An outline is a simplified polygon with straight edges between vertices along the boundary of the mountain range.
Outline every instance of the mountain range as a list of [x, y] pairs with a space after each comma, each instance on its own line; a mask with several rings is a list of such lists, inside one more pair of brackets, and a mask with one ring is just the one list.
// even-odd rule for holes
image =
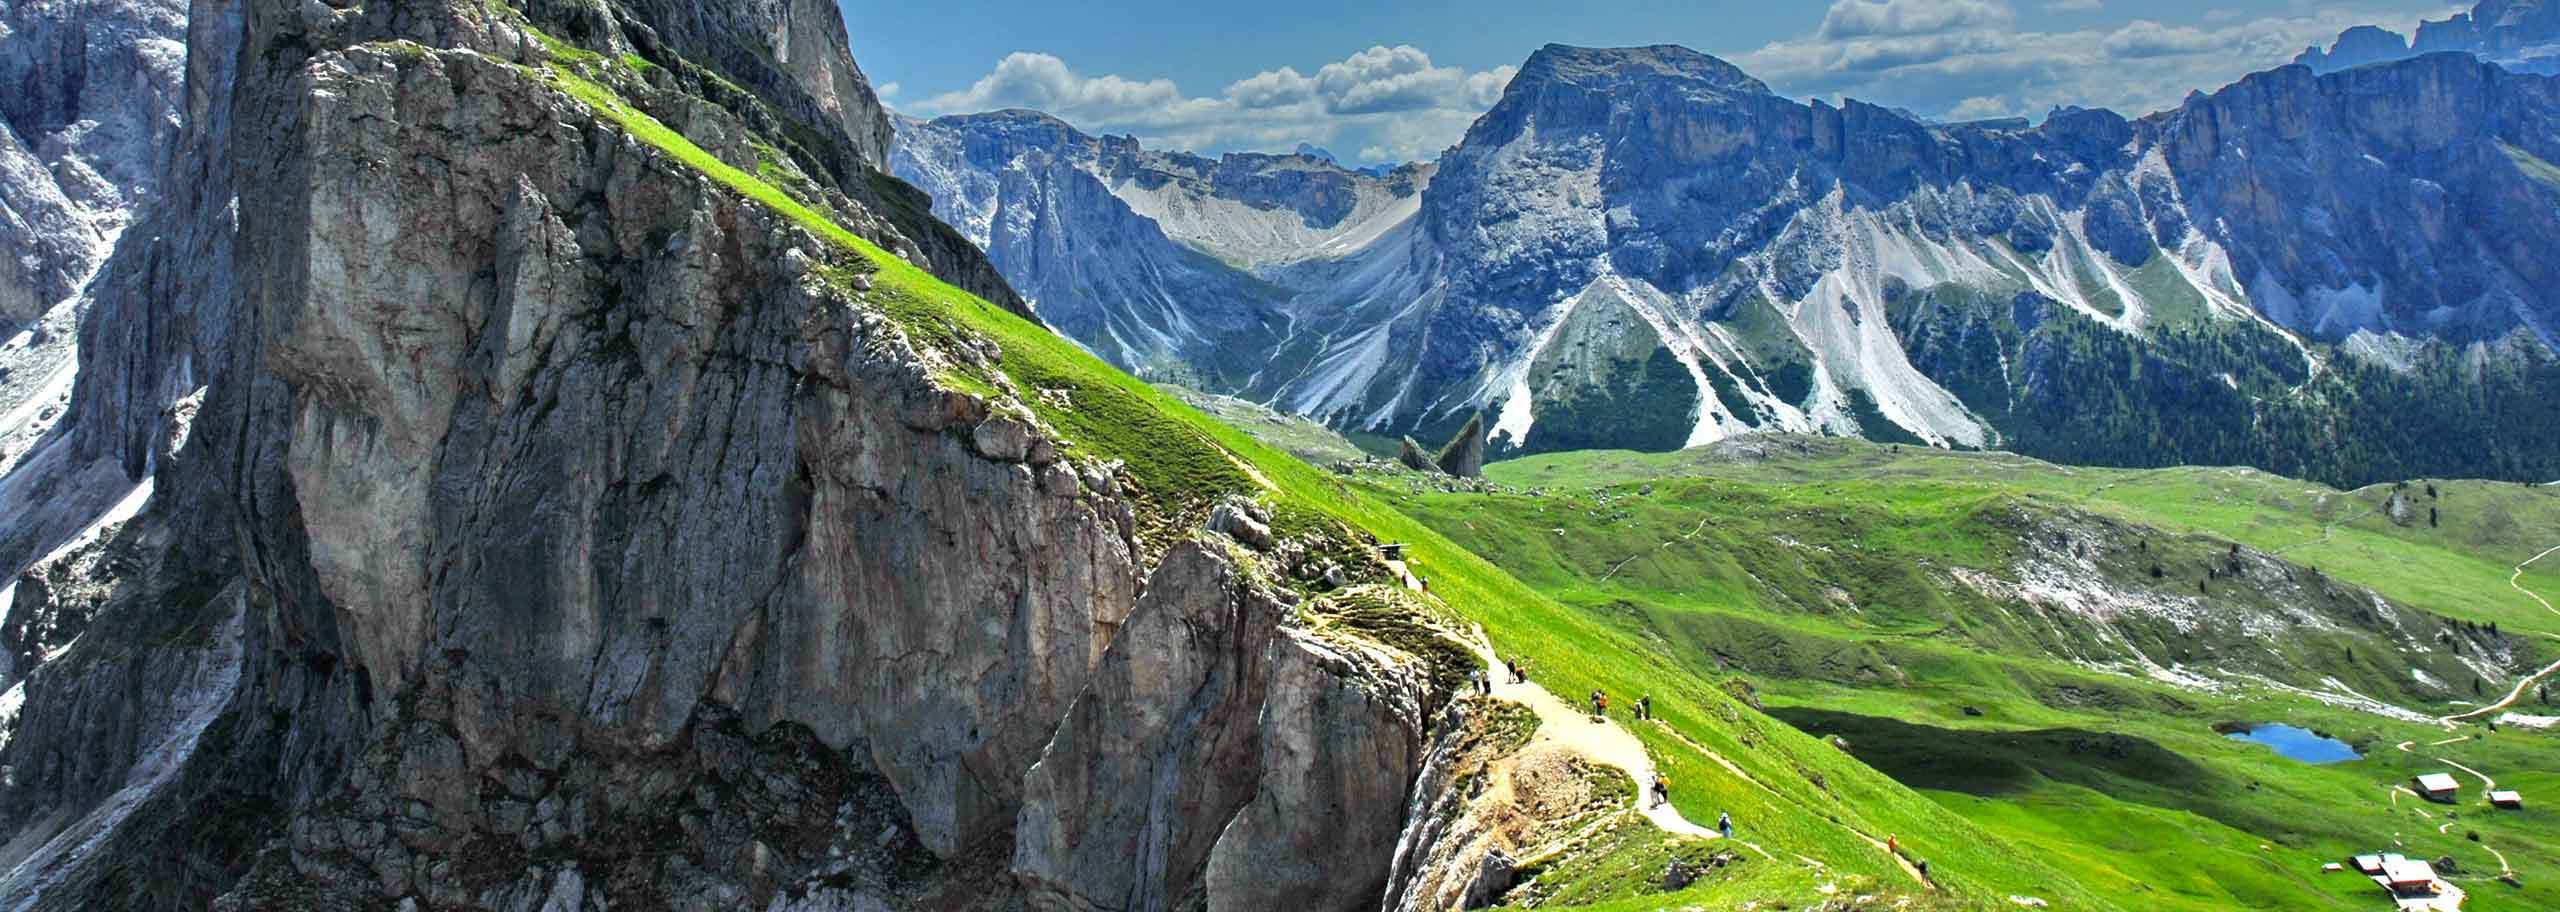
[[2516, 71], [2560, 75], [2560, 5], [2541, 0], [2484, 0], [2471, 9], [2440, 20], [2423, 20], [2411, 36], [2370, 24], [2345, 30], [2329, 48], [2310, 47], [2294, 61], [2323, 72], [2435, 53], [2466, 53]]
[[1679, 47], [1600, 49], [1548, 46], [1525, 62], [1499, 101], [1439, 160], [1376, 179], [1310, 156], [1166, 154], [1024, 111], [900, 121], [890, 160], [1060, 328], [1125, 368], [1240, 396], [1382, 438], [1443, 435], [1483, 412], [1503, 453], [1606, 447], [1676, 450], [1754, 431], [1807, 431], [2134, 465], [2249, 464], [2345, 484], [2428, 473], [2543, 479], [2560, 475], [2560, 456], [2535, 442], [2560, 427], [2553, 244], [2560, 243], [2560, 83], [2467, 55], [2431, 55], [2323, 75], [2304, 65], [2264, 72], [2146, 118], [2067, 108], [2034, 125], [2010, 120], [1941, 126], [1874, 104], [1787, 100], [1731, 64]]

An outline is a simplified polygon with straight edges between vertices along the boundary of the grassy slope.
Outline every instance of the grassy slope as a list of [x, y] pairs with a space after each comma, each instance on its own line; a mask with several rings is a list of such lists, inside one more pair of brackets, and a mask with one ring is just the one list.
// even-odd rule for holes
[[[2560, 758], [2552, 736], [2511, 732], [2427, 751], [2445, 733], [2267, 692], [2205, 695], [2026, 655], [1986, 654], [1936, 630], [1950, 596], [1889, 571], [1896, 563], [1996, 564], [2002, 544], [1962, 522], [1964, 502], [1994, 495], [2076, 506], [2170, 528], [2216, 533], [2305, 560], [2423, 608], [2538, 630], [2556, 626], [2506, 585], [2508, 567], [2560, 538], [2560, 492], [2508, 484], [2438, 482], [2444, 527], [2403, 528], [2373, 513], [2389, 489], [2342, 494], [2256, 473], [2215, 470], [2121, 471], [2056, 468], [2000, 454], [1958, 454], [1811, 440], [1803, 457], [1743, 463], [1703, 454], [1564, 454], [1496, 464], [1495, 480], [1550, 489], [1548, 497], [1419, 493], [1400, 504], [1563, 602], [1672, 657], [1663, 679], [1717, 675], [1716, 652], [1738, 649], [1779, 673], [1757, 676], [1776, 712], [1817, 731], [1845, 733], [1855, 752], [2012, 844], [2029, 846], [2097, 891], [2142, 908], [2355, 907], [2373, 902], [2361, 882], [2317, 876], [2318, 863], [2402, 838], [2412, 853], [2451, 854], [2471, 870], [2497, 870], [2494, 858], [2462, 835], [2474, 829], [2521, 868], [2527, 889], [2468, 879], [2475, 909], [2540, 908], [2560, 901], [2548, 884], [2560, 830], [2541, 810], [2501, 815], [2470, 808], [2450, 834], [2388, 802], [2380, 786], [2451, 759], [2487, 769], [2505, 785], [2542, 786]], [[2359, 762], [2311, 768], [2214, 735], [2211, 723], [2231, 719], [2286, 721], [2339, 735], [2369, 752]], [[1782, 535], [1893, 558], [1824, 562], [1813, 576], [1871, 573], [1846, 583], [1866, 596], [1856, 615], [1830, 609], [1775, 562], [1802, 559], [1765, 543]], [[2053, 700], [2062, 686], [2106, 695], [2096, 700]], [[2131, 759], [2095, 763], [2089, 754], [2122, 749]], [[2548, 574], [2528, 574], [2526, 584], [2559, 591]], [[1859, 668], [1893, 670], [1861, 681]], [[2416, 739], [2418, 754], [2392, 749]]]
[[[1810, 456], [1760, 462], [1734, 461], [1703, 451], [1659, 454], [1612, 452], [1524, 458], [1488, 467], [1492, 480], [1520, 487], [1580, 488], [1646, 478], [1705, 477], [1764, 482], [1929, 482], [1984, 486], [2045, 503], [2078, 507], [2170, 531], [2210, 534], [2272, 552], [2393, 598], [2451, 617], [2560, 636], [2560, 615], [2542, 611], [2506, 585], [2513, 566], [2560, 542], [2560, 488], [2465, 480], [2413, 480], [2410, 492], [2419, 518], [2408, 528], [2392, 522], [2380, 512], [2391, 491], [2386, 485], [2348, 492], [2247, 469], [2194, 467], [2142, 470], [2058, 466], [2006, 453], [1963, 453], [1903, 447], [1900, 451], [1837, 440], [1805, 440]], [[2534, 564], [2520, 582], [2539, 591], [2560, 591], [2560, 557]], [[2438, 507], [2441, 526], [2429, 529], [2423, 515], [2430, 505]], [[2426, 497], [2427, 484], [2435, 484], [2439, 497]]]
[[1368, 458], [1368, 454], [1342, 435], [1312, 420], [1299, 416], [1282, 414], [1267, 407], [1234, 397], [1206, 393], [1182, 387], [1159, 384], [1159, 388], [1184, 402], [1308, 463], [1319, 466]]
[[[1504, 654], [1525, 656], [1549, 686], [1568, 695], [1599, 687], [1617, 693], [1650, 692], [1671, 726], [1737, 762], [1762, 786], [1737, 780], [1665, 731], [1642, 732], [1681, 788], [1678, 804], [1693, 818], [1712, 819], [1720, 809], [1732, 809], [1748, 837], [1784, 858], [1802, 854], [1828, 863], [1827, 879], [1843, 875], [1903, 884], [1902, 875], [1856, 834], [1894, 834], [1938, 862], [1941, 881], [1966, 905], [1990, 905], [2013, 893], [2042, 896], [2065, 908], [2118, 908], [2029, 854], [2002, 844], [1965, 820], [1823, 743], [1746, 708], [1705, 678], [1679, 672], [1659, 647], [1559, 604], [1368, 495], [1109, 367], [1043, 327], [959, 291], [852, 234], [765, 180], [726, 164], [628, 104], [598, 79], [609, 75], [569, 60], [549, 68], [546, 79], [634, 135], [741, 195], [783, 214], [876, 270], [869, 301], [884, 308], [923, 346], [947, 350], [965, 335], [992, 340], [1004, 351], [996, 369], [1013, 387], [1061, 392], [1064, 406], [1044, 396], [1026, 397], [1030, 408], [1063, 433], [1081, 456], [1125, 461], [1156, 516], [1183, 523], [1226, 492], [1252, 492], [1272, 502], [1284, 524], [1336, 521], [1409, 546], [1408, 557], [1439, 597], [1485, 625]], [[1754, 859], [1718, 879], [1694, 888], [1700, 895], [1810, 902], [1816, 875], [1791, 863]], [[1001, 383], [991, 373], [954, 368], [944, 379], [958, 388], [991, 395]]]

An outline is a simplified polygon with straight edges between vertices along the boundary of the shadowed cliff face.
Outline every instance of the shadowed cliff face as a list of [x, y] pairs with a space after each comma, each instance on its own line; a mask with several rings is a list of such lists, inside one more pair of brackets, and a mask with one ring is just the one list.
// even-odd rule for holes
[[0, 12], [0, 85], [11, 87], [0, 100], [0, 323], [23, 323], [73, 296], [156, 184], [157, 158], [176, 126], [179, 68], [183, 61], [184, 3], [177, 0], [26, 0]]
[[[948, 365], [1008, 358], [992, 344], [914, 335], [890, 310], [915, 291], [821, 237], [565, 91], [591, 85], [735, 166], [796, 189], [836, 223], [963, 285], [993, 276], [974, 249], [918, 211], [880, 209], [908, 190], [874, 171], [885, 130], [826, 4], [321, 4], [204, 0], [191, 9], [190, 107], [148, 242], [119, 252], [88, 327], [69, 446], [142, 486], [138, 512], [109, 515], [90, 543], [49, 562], [9, 630], [11, 677], [25, 700], [3, 747], [1, 895], [40, 908], [984, 907], [1369, 906], [1381, 890], [1434, 689], [1409, 660], [1294, 630], [1284, 563], [1218, 533], [1140, 534], [1197, 518], [1158, 516], [1125, 467], [1089, 456], [1004, 388], [959, 392]], [[739, 68], [681, 50], [739, 21], [772, 43]]]

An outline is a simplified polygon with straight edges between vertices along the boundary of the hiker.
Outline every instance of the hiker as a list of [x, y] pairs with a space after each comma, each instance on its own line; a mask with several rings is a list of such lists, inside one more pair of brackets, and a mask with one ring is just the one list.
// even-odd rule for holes
[[1492, 696], [1494, 688], [1493, 678], [1489, 669], [1483, 669], [1478, 672], [1478, 682], [1481, 695]]
[[1635, 717], [1640, 721], [1647, 721], [1652, 719], [1650, 708], [1650, 694], [1641, 696], [1635, 705]]
[[1919, 859], [1914, 861], [1914, 867], [1923, 882], [1934, 886], [1934, 881], [1930, 873], [1930, 863], [1925, 859]]
[[1478, 669], [1471, 672], [1468, 681], [1469, 690], [1480, 695], [1488, 692], [1487, 687], [1488, 675], [1483, 669]]
[[1898, 842], [1898, 837], [1890, 834], [1886, 842], [1886, 847], [1889, 854], [1897, 857], [1901, 854]]
[[1596, 688], [1589, 697], [1592, 708], [1593, 721], [1600, 721], [1605, 718], [1606, 696]]
[[1528, 682], [1525, 662], [1516, 658], [1509, 661], [1509, 667], [1512, 677], [1512, 684], [1523, 684]]
[[1652, 787], [1655, 799], [1654, 806], [1659, 807], [1667, 804], [1670, 791], [1670, 785], [1666, 774], [1658, 773]]
[[1729, 839], [1733, 837], [1733, 824], [1729, 812], [1720, 811], [1717, 827], [1721, 837]]

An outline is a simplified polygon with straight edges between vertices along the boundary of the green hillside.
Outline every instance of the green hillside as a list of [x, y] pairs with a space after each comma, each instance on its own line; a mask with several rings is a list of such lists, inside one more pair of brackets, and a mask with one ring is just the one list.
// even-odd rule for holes
[[[2456, 820], [2385, 790], [2385, 784], [2461, 762], [2530, 792], [2560, 766], [2560, 739], [2516, 728], [2449, 732], [2425, 718], [2459, 711], [2553, 659], [2560, 619], [2507, 585], [2515, 565], [2560, 542], [2560, 491], [2512, 484], [2436, 481], [2341, 492], [2245, 470], [2121, 471], [2057, 467], [2003, 454], [1964, 454], [1836, 440], [1773, 437], [1678, 454], [1584, 453], [1538, 456], [1491, 466], [1498, 493], [1451, 493], [1388, 477], [1369, 481], [1378, 495], [1643, 650], [1649, 687], [1740, 677], [1758, 690], [1770, 713], [1806, 733], [1842, 736], [1850, 752], [2001, 841], [2034, 853], [2093, 892], [2134, 908], [2373, 908], [2382, 901], [2370, 882], [2319, 870], [2346, 853], [2387, 849], [2457, 860], [2471, 909], [2551, 908], [2560, 820], [2543, 811], [2489, 813], [2472, 779]], [[2140, 616], [2105, 624], [1987, 594], [1958, 580], [2011, 573], [2049, 553], [2082, 555], [2090, 586], [2109, 593], [2182, 593], [2214, 616], [2266, 617], [2265, 626], [2220, 632], [2208, 620], [2183, 631]], [[2342, 738], [2365, 757], [2316, 767], [2220, 735], [2216, 724], [2283, 722]], [[2292, 588], [2269, 590], [2215, 572], [2235, 544], [2294, 575]], [[2560, 567], [2535, 566], [2519, 583], [2560, 593]], [[2390, 602], [2396, 624], [2365, 617], [2366, 588]], [[2407, 719], [2345, 708], [2346, 697], [2371, 697]], [[2522, 888], [2498, 882], [2499, 859], [2514, 865]], [[2530, 693], [2518, 712], [2550, 712]], [[2414, 680], [2413, 667], [2439, 678], [2440, 689]], [[2503, 644], [2507, 662], [2494, 665], [2486, 644]], [[2430, 640], [2446, 630], [2469, 648]]]

